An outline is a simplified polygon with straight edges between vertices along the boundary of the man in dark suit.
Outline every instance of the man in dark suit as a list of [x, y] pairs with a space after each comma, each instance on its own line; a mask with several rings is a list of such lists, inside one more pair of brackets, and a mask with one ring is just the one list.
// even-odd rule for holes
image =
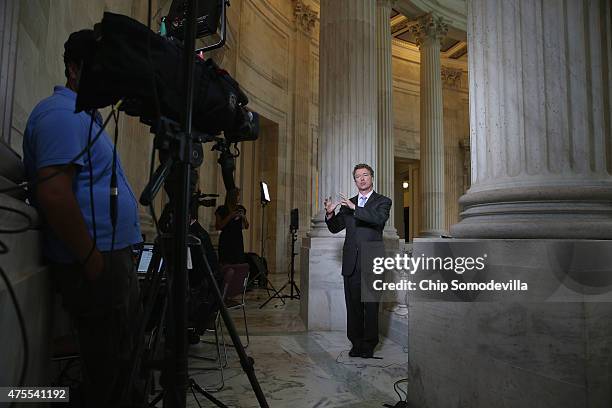
[[[325, 199], [326, 223], [330, 232], [337, 233], [346, 228], [346, 235], [343, 249], [342, 266], [347, 314], [347, 336], [353, 345], [349, 353], [351, 357], [360, 356], [364, 358], [372, 358], [374, 349], [378, 342], [378, 301], [372, 301], [364, 302], [361, 295], [363, 274], [373, 274], [370, 269], [362, 271], [362, 265], [372, 265], [372, 247], [377, 256], [384, 256], [384, 250], [382, 234], [384, 226], [389, 217], [392, 200], [373, 191], [373, 180], [374, 172], [368, 164], [357, 164], [353, 170], [353, 177], [359, 194], [349, 199], [342, 194], [339, 202], [332, 201], [331, 197]], [[334, 210], [340, 205], [341, 207], [337, 215]]]

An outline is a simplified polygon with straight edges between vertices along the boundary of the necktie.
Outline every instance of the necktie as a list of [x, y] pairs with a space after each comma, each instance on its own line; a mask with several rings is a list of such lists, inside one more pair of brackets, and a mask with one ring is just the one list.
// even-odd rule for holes
[[365, 203], [367, 199], [368, 198], [364, 196], [360, 196], [359, 208], [360, 207], [364, 207]]

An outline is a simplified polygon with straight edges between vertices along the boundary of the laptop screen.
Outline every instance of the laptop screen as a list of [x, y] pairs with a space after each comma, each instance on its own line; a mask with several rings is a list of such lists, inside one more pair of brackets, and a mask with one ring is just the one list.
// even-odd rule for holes
[[153, 255], [153, 250], [154, 244], [145, 243], [142, 247], [139, 260], [137, 272], [139, 274], [146, 274]]

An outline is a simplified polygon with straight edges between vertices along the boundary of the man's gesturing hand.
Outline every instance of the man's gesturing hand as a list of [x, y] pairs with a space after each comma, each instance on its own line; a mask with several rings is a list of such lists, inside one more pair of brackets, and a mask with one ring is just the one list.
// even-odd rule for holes
[[334, 203], [332, 200], [331, 196], [327, 198], [325, 198], [324, 203], [325, 208], [327, 215], [332, 216], [335, 210], [335, 208], [340, 204], [338, 203]]
[[341, 198], [340, 204], [349, 208], [352, 210], [355, 210], [355, 204], [348, 199], [344, 194], [340, 194]]

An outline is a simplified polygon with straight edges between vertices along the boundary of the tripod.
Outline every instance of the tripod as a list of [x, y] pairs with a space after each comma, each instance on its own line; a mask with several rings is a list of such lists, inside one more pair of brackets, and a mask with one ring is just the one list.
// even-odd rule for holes
[[[154, 345], [145, 351], [143, 344], [138, 347], [131, 364], [130, 381], [124, 389], [123, 395], [136, 378], [139, 357], [143, 355], [145, 369], [162, 368], [162, 384], [164, 391], [153, 400], [152, 405], [164, 398], [164, 406], [185, 407], [186, 388], [196, 391], [220, 407], [226, 407], [188, 376], [187, 357], [187, 306], [186, 295], [188, 291], [187, 272], [187, 248], [191, 251], [192, 259], [200, 260], [214, 290], [214, 295], [220, 307], [220, 312], [241, 362], [261, 408], [269, 407], [255, 375], [253, 366], [254, 362], [246, 353], [232, 321], [223, 303], [223, 297], [214, 278], [214, 274], [197, 238], [188, 234], [186, 209], [193, 196], [196, 183], [191, 183], [190, 179], [197, 180], [195, 168], [202, 163], [202, 142], [217, 141], [213, 149], [221, 151], [219, 161], [227, 187], [234, 185], [233, 177], [234, 157], [229, 150], [229, 144], [224, 139], [194, 132], [191, 140], [171, 121], [163, 118], [154, 132], [156, 136], [155, 144], [160, 150], [160, 158], [165, 158], [144, 190], [140, 200], [142, 205], [150, 205], [163, 183], [170, 199], [162, 218], [162, 231], [172, 231], [172, 234], [164, 233], [161, 238], [162, 243], [157, 242], [147, 274], [148, 290], [142, 293], [145, 313], [136, 332], [137, 339], [144, 337], [145, 328], [160, 292], [162, 277], [165, 273], [168, 288], [163, 300], [163, 313], [159, 315], [155, 337], [148, 342]], [[155, 351], [159, 342], [162, 329], [166, 339], [164, 357], [161, 361], [154, 360]], [[181, 156], [190, 159], [180, 167], [181, 172], [175, 171]], [[177, 177], [185, 182], [183, 171], [187, 173], [186, 185], [177, 184]], [[186, 244], [180, 250], [176, 247], [179, 240]], [[177, 152], [178, 148], [189, 149], [181, 155]], [[176, 233], [177, 226], [182, 230]]]
[[[269, 297], [263, 304], [258, 307], [261, 309], [268, 303], [273, 299], [279, 299], [285, 305], [285, 301], [280, 291], [281, 290], [276, 290], [266, 275], [266, 285], [265, 289], [267, 290]], [[262, 207], [261, 230], [261, 249], [262, 257], [265, 261], [264, 253], [265, 249], [265, 235], [264, 231], [265, 219], [265, 207], [268, 201], [262, 200], [261, 203]], [[257, 276], [252, 279], [257, 278], [262, 272], [260, 271]], [[272, 290], [273, 294], [270, 294], [270, 290]], [[266, 270], [267, 268], [267, 261], [266, 263]]]
[[[297, 230], [292, 228], [291, 228], [290, 232], [292, 236], [291, 257], [289, 280], [277, 291], [264, 302], [260, 307], [260, 309], [262, 308], [274, 298], [277, 298], [284, 302], [284, 299], [300, 299], [300, 291], [296, 284], [294, 279], [295, 273], [295, 257], [297, 254], [295, 251], [295, 244], [297, 240]], [[290, 295], [283, 295], [282, 292], [289, 284], [290, 288]]]
[[[159, 303], [159, 297], [161, 293], [161, 312], [156, 317], [149, 343], [149, 348], [145, 350], [140, 347], [139, 352], [145, 351], [144, 355], [149, 357], [147, 362], [149, 367], [155, 367], [157, 364], [154, 359], [164, 327], [168, 307], [173, 307], [168, 297], [173, 294], [168, 291], [161, 292], [161, 285], [164, 274], [170, 286], [172, 283], [172, 275], [166, 275], [166, 263], [163, 254], [171, 255], [168, 245], [173, 241], [171, 234], [163, 234], [161, 239], [156, 240], [153, 251], [153, 255], [147, 271], [145, 290], [143, 293], [145, 301], [144, 316], [140, 324], [139, 333], [144, 334], [145, 325], [149, 320], [155, 305]], [[219, 306], [219, 311], [227, 329], [240, 360], [243, 371], [247, 374], [261, 407], [268, 407], [266, 400], [255, 376], [254, 369], [254, 360], [246, 354], [235, 327], [224, 304], [222, 295], [218, 285], [215, 275], [205, 254], [200, 239], [190, 234], [187, 240], [189, 250], [192, 255], [192, 265], [203, 265], [206, 273], [204, 278], [213, 289], [214, 298]], [[219, 407], [226, 408], [227, 406], [213, 396], [193, 379], [187, 376], [188, 386], [193, 394], [198, 393], [206, 398]], [[166, 391], [161, 391], [148, 405], [153, 408], [159, 401], [166, 397]], [[166, 378], [162, 376], [161, 382], [165, 389]], [[164, 214], [168, 215], [169, 206], [165, 208]], [[132, 375], [135, 375], [135, 366], [132, 366]]]
[[[291, 229], [292, 240], [291, 255], [291, 259], [290, 280], [279, 290], [282, 291], [288, 285], [290, 285], [290, 295], [288, 296], [285, 295], [284, 297], [290, 299], [300, 299], [300, 291], [296, 284], [294, 279], [295, 277], [295, 258], [297, 254], [295, 251], [295, 244], [297, 241], [297, 229]], [[294, 288], [295, 290], [295, 296], [294, 293]]]

